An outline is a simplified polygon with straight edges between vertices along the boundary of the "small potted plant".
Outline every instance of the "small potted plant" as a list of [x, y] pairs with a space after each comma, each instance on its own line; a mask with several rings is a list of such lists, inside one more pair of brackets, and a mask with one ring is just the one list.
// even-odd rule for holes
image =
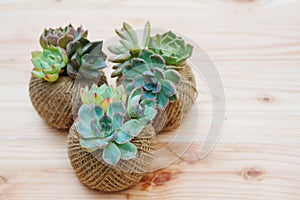
[[184, 40], [170, 31], [163, 34], [158, 34], [152, 37], [150, 33], [151, 31], [150, 24], [148, 21], [144, 28], [141, 44], [139, 41], [137, 33], [129, 24], [124, 23], [121, 30], [116, 30], [117, 35], [119, 36], [121, 45], [112, 45], [108, 47], [109, 51], [115, 55], [108, 59], [117, 64], [113, 66], [114, 72], [110, 75], [113, 77], [118, 77], [117, 81], [117, 85], [123, 84], [127, 92], [138, 86], [142, 87], [144, 91], [144, 98], [156, 99], [159, 113], [153, 123], [157, 133], [162, 130], [170, 130], [176, 128], [180, 125], [183, 115], [189, 111], [193, 104], [197, 95], [195, 78], [190, 66], [188, 65], [187, 60], [192, 54], [193, 47], [189, 44], [185, 44]]
[[[86, 85], [95, 82], [99, 85], [106, 83], [106, 77], [101, 69], [106, 67], [105, 61], [107, 56], [102, 51], [102, 41], [90, 42], [87, 38], [87, 31], [83, 30], [81, 26], [76, 29], [71, 24], [63, 28], [49, 29], [45, 29], [40, 38], [40, 44], [43, 50], [32, 52], [32, 62], [34, 66], [29, 86], [29, 92], [32, 104], [40, 116], [46, 120], [51, 125], [59, 129], [67, 129], [73, 124], [72, 103], [72, 99], [78, 99], [81, 84], [75, 84], [75, 78], [84, 78]], [[79, 101], [77, 106], [79, 107], [80, 103]]]
[[68, 153], [71, 164], [79, 180], [90, 188], [107, 192], [113, 192], [123, 190], [131, 187], [139, 183], [143, 176], [150, 168], [153, 157], [152, 153], [155, 147], [154, 132], [151, 122], [157, 112], [153, 107], [153, 101], [142, 102], [143, 106], [142, 108], [135, 102], [139, 100], [138, 94], [132, 94], [132, 98], [128, 98], [122, 85], [114, 89], [104, 84], [98, 88], [95, 84], [90, 88], [87, 87], [81, 90], [81, 97], [83, 104], [79, 110], [78, 118], [70, 129], [70, 133], [68, 139]]
[[164, 123], [166, 119], [165, 110], [169, 103], [177, 100], [177, 93], [176, 86], [180, 81], [180, 76], [178, 72], [172, 69], [165, 69], [165, 63], [162, 57], [153, 53], [153, 52], [144, 49], [140, 53], [138, 58], [132, 58], [130, 63], [125, 66], [122, 74], [123, 78], [122, 84], [126, 89], [126, 93], [129, 94], [133, 91], [135, 92], [130, 96], [130, 100], [132, 95], [141, 95], [141, 101], [153, 101], [153, 107], [157, 109], [159, 114], [157, 116], [154, 120], [153, 123], [156, 133], [160, 131], [164, 127]]

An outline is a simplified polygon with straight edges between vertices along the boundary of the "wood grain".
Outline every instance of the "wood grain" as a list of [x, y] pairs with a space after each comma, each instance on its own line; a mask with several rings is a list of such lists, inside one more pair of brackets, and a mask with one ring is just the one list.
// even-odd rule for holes
[[[0, 145], [0, 199], [18, 200], [53, 199], [182, 199], [259, 200], [300, 200], [300, 103], [300, 66], [300, 2], [296, 0], [198, 0], [148, 1], [130, 0], [111, 1], [47, 0], [43, 1], [25, 0], [0, 1], [0, 92], [0, 118], [1, 122]], [[28, 90], [28, 83], [32, 66], [30, 62], [30, 51], [39, 49], [38, 38], [44, 27], [64, 25], [70, 22], [76, 25], [83, 24], [90, 32], [90, 39], [107, 39], [111, 37], [115, 28], [120, 27], [122, 22], [127, 21], [136, 27], [140, 27], [149, 19], [154, 27], [161, 27], [173, 30], [189, 36], [202, 45], [215, 63], [223, 81], [226, 95], [226, 119], [222, 137], [215, 149], [207, 158], [200, 161], [197, 157], [203, 137], [199, 137], [193, 146], [177, 161], [168, 167], [149, 175], [135, 188], [115, 194], [107, 194], [90, 190], [78, 182], [73, 173], [67, 157], [66, 144], [67, 132], [58, 131], [48, 126], [34, 111], [29, 99]], [[197, 107], [201, 117], [200, 130], [207, 130], [211, 115], [210, 97], [203, 88]], [[162, 141], [167, 139], [161, 136]]]

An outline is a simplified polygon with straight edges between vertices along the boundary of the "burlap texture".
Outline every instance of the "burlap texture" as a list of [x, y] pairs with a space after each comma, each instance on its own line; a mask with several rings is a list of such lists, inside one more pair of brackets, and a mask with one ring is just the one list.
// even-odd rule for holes
[[[182, 70], [178, 71], [180, 73], [181, 77], [180, 83], [176, 86], [177, 92], [177, 100], [173, 102], [170, 102], [166, 108], [165, 113], [165, 117], [163, 129], [164, 130], [168, 131], [179, 127], [184, 116], [191, 108], [197, 96], [197, 93], [195, 77], [189, 65], [185, 64], [185, 66]], [[160, 121], [164, 121], [162, 120], [160, 119]]]
[[84, 184], [90, 188], [101, 191], [108, 192], [114, 192], [123, 190], [134, 186], [139, 183], [142, 178], [150, 168], [153, 158], [152, 152], [155, 150], [154, 128], [150, 125], [144, 128], [143, 132], [136, 138], [134, 138], [131, 142], [135, 144], [138, 150], [137, 158], [125, 161], [126, 160], [120, 160], [117, 165], [114, 167], [104, 163], [101, 157], [101, 150], [92, 154], [83, 150], [80, 145], [80, 137], [74, 125], [70, 129], [70, 133], [68, 139], [68, 153], [71, 164], [78, 179]]
[[[54, 127], [58, 129], [68, 129], [73, 123], [73, 111], [75, 114], [81, 104], [80, 93], [80, 88], [86, 85], [91, 85], [92, 83], [85, 82], [81, 84], [79, 82], [75, 84], [75, 80], [67, 76], [62, 76], [55, 82], [48, 82], [42, 79], [36, 78], [32, 76], [30, 80], [29, 87], [29, 93], [32, 104], [35, 109], [42, 118], [49, 124]], [[101, 76], [98, 84], [99, 86], [107, 82], [104, 74], [102, 71]], [[72, 110], [72, 106], [73, 102], [75, 106], [74, 110]]]

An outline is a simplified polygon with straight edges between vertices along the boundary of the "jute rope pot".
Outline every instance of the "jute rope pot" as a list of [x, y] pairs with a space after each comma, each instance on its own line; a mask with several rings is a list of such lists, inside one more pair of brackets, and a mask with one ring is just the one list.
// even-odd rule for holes
[[189, 65], [185, 64], [185, 66], [183, 69], [178, 71], [179, 72], [181, 76], [180, 77], [181, 79], [179, 83], [176, 87], [177, 91], [177, 100], [173, 102], [170, 102], [166, 108], [165, 113], [165, 120], [159, 119], [156, 120], [163, 121], [164, 124], [162, 129], [168, 131], [166, 130], [171, 130], [179, 127], [181, 123], [183, 116], [188, 113], [188, 112], [191, 108], [197, 96], [197, 93], [195, 77]]
[[[181, 79], [179, 83], [176, 87], [178, 93], [177, 96], [177, 100], [169, 103], [165, 110], [158, 110], [158, 113], [154, 120], [152, 124], [155, 130], [155, 133], [158, 133], [163, 130], [168, 131], [179, 127], [181, 123], [183, 117], [191, 108], [197, 96], [197, 93], [195, 77], [189, 65], [186, 63], [184, 68], [178, 71]], [[123, 76], [117, 78], [117, 85], [121, 85], [123, 81]]]
[[[104, 163], [101, 159], [101, 151], [92, 154], [85, 151], [81, 148], [80, 141], [80, 137], [74, 125], [70, 129], [70, 133], [68, 139], [68, 153], [71, 164], [78, 179], [84, 184], [90, 188], [93, 189], [106, 192], [114, 192], [123, 190], [134, 186], [139, 183], [151, 165], [153, 158], [152, 152], [155, 150], [154, 128], [150, 125], [145, 127], [138, 137], [133, 139], [131, 142], [136, 145], [137, 149], [138, 149], [137, 158], [125, 161], [126, 160], [120, 160], [117, 165], [114, 167]], [[97, 159], [97, 153], [99, 156]]]
[[[49, 124], [54, 127], [58, 129], [68, 129], [72, 125], [74, 120], [73, 116], [72, 103], [77, 102], [76, 109], [80, 107], [81, 101], [79, 95], [80, 89], [89, 83], [75, 84], [75, 79], [73, 79], [68, 76], [62, 76], [55, 82], [48, 82], [42, 79], [36, 78], [32, 76], [30, 80], [29, 87], [29, 93], [32, 104], [35, 109], [42, 118]], [[99, 86], [107, 82], [104, 74], [102, 71], [98, 84]]]

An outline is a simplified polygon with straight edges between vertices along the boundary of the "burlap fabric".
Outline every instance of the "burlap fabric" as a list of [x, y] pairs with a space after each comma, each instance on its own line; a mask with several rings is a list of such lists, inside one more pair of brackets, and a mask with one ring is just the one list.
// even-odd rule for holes
[[144, 128], [143, 132], [136, 138], [130, 141], [135, 144], [138, 150], [137, 158], [125, 161], [126, 160], [120, 160], [117, 165], [114, 167], [104, 163], [101, 157], [101, 149], [91, 154], [82, 149], [80, 143], [80, 137], [74, 125], [70, 129], [70, 133], [68, 139], [68, 153], [70, 161], [76, 175], [81, 182], [90, 188], [107, 192], [114, 192], [123, 190], [134, 186], [139, 183], [142, 178], [150, 168], [153, 158], [152, 152], [155, 150], [155, 142], [154, 135], [155, 135], [153, 127], [150, 125]]
[[[73, 79], [68, 76], [62, 76], [55, 82], [47, 82], [42, 79], [36, 78], [32, 76], [30, 80], [29, 87], [29, 92], [30, 98], [34, 108], [43, 119], [49, 124], [54, 127], [58, 129], [68, 129], [73, 123], [73, 111], [75, 114], [81, 104], [80, 93], [80, 88], [86, 85], [91, 85], [93, 82], [85, 82], [81, 84], [80, 82], [75, 83], [75, 79]], [[98, 84], [100, 87], [103, 83], [107, 83], [106, 78], [102, 71]], [[74, 104], [76, 108], [72, 110], [72, 104]]]

